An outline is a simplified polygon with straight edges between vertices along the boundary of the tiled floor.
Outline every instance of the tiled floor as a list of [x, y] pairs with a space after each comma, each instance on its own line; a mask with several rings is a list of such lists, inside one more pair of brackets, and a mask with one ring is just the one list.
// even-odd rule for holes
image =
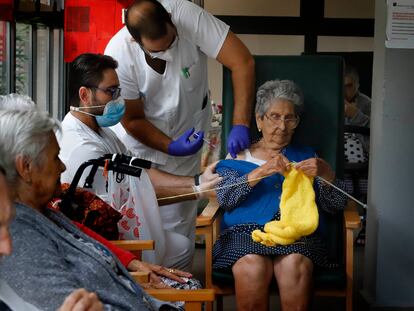
[[[354, 270], [354, 311], [360, 311], [369, 310], [359, 293], [359, 291], [362, 287], [364, 247], [357, 246], [355, 247]], [[345, 311], [345, 303], [344, 299], [338, 298], [317, 297], [314, 302], [312, 310], [323, 311]], [[204, 254], [205, 250], [202, 248], [196, 248], [196, 252], [193, 267], [193, 274], [202, 281], [204, 277]], [[224, 297], [224, 311], [231, 311], [236, 310], [234, 296]], [[278, 297], [276, 294], [270, 296], [270, 310], [280, 310], [278, 301]]]

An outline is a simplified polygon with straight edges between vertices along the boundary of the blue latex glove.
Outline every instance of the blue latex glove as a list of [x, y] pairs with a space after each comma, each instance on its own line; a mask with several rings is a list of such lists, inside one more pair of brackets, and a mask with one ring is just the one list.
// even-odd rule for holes
[[234, 125], [229, 135], [228, 141], [227, 144], [228, 151], [230, 154], [232, 158], [236, 158], [238, 153], [250, 147], [250, 131], [248, 127], [243, 125]]
[[194, 154], [201, 148], [203, 144], [204, 132], [202, 131], [197, 132], [197, 138], [191, 141], [190, 142], [190, 138], [194, 132], [194, 128], [191, 128], [182, 135], [177, 139], [170, 142], [168, 146], [168, 154], [176, 156], [185, 156], [189, 155]]

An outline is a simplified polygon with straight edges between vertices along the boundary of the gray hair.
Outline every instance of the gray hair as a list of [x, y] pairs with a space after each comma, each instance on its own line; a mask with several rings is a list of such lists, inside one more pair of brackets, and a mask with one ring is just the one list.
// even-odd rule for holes
[[347, 77], [347, 76], [351, 78], [355, 83], [358, 89], [359, 85], [359, 74], [357, 68], [351, 65], [346, 65], [345, 70], [344, 76]]
[[279, 99], [287, 100], [294, 104], [295, 110], [296, 115], [300, 116], [303, 110], [303, 96], [302, 92], [298, 86], [294, 82], [290, 80], [270, 80], [261, 85], [258, 90], [256, 96], [256, 101], [255, 112], [260, 116], [258, 117], [263, 117], [270, 105]]
[[36, 105], [35, 104], [30, 97], [26, 95], [22, 95], [14, 93], [10, 93], [12, 94], [4, 95], [0, 95], [0, 110], [27, 110], [36, 109]]
[[18, 156], [23, 156], [36, 163], [41, 163], [41, 154], [47, 146], [49, 142], [49, 134], [54, 131], [60, 129], [60, 125], [58, 121], [50, 117], [47, 112], [42, 112], [35, 110], [2, 110], [0, 113], [0, 166], [5, 170], [7, 181], [12, 184], [18, 183], [18, 174], [15, 167], [15, 161]]

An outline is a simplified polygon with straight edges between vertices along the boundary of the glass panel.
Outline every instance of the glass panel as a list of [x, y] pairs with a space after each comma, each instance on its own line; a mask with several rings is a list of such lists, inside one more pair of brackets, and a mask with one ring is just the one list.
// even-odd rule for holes
[[318, 52], [344, 52], [367, 51], [373, 51], [374, 47], [374, 37], [344, 37], [322, 36], [318, 36]]
[[20, 94], [26, 94], [31, 95], [32, 91], [31, 86], [31, 66], [30, 68], [31, 60], [31, 26], [26, 24], [17, 23], [16, 26], [16, 88], [16, 92]]
[[36, 96], [35, 101], [41, 111], [42, 110], [49, 111], [49, 79], [53, 79], [53, 77], [49, 77], [49, 28], [44, 26], [38, 26], [36, 33], [37, 42], [36, 57], [36, 78], [35, 82], [36, 92]]
[[58, 118], [60, 117], [59, 112], [59, 103], [60, 95], [59, 90], [60, 90], [59, 86], [61, 78], [60, 73], [62, 69], [60, 69], [59, 65], [64, 63], [61, 60], [62, 54], [60, 49], [60, 45], [61, 29], [54, 29], [53, 34], [52, 51], [50, 51], [52, 58], [52, 76], [50, 80], [51, 85], [52, 89], [52, 97], [50, 98], [51, 102], [50, 107], [50, 112], [53, 117]]
[[266, 0], [257, 0], [253, 1], [247, 0], [204, 0], [204, 8], [212, 14], [216, 15], [251, 16], [300, 16], [300, 0], [271, 0], [273, 1]]
[[6, 94], [10, 93], [10, 85], [9, 81], [10, 73], [9, 50], [9, 23], [4, 21], [0, 21], [0, 94]]
[[348, 1], [340, 0], [325, 0], [325, 17], [332, 18], [375, 18], [375, 0], [346, 0]]

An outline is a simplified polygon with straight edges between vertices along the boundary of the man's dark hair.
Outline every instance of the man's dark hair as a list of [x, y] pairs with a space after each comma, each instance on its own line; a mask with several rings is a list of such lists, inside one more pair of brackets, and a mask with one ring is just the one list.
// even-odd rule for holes
[[152, 40], [156, 40], [161, 38], [167, 34], [167, 25], [169, 24], [174, 27], [170, 15], [164, 7], [156, 0], [136, 0], [128, 9], [125, 16], [125, 23], [128, 30], [132, 37], [140, 44], [142, 44], [142, 37], [144, 37]]
[[69, 104], [72, 106], [78, 107], [80, 102], [79, 93], [79, 88], [83, 86], [88, 87], [97, 87], [103, 79], [103, 72], [108, 69], [116, 69], [118, 65], [117, 61], [110, 56], [99, 54], [86, 53], [78, 56], [71, 64], [69, 71]]

